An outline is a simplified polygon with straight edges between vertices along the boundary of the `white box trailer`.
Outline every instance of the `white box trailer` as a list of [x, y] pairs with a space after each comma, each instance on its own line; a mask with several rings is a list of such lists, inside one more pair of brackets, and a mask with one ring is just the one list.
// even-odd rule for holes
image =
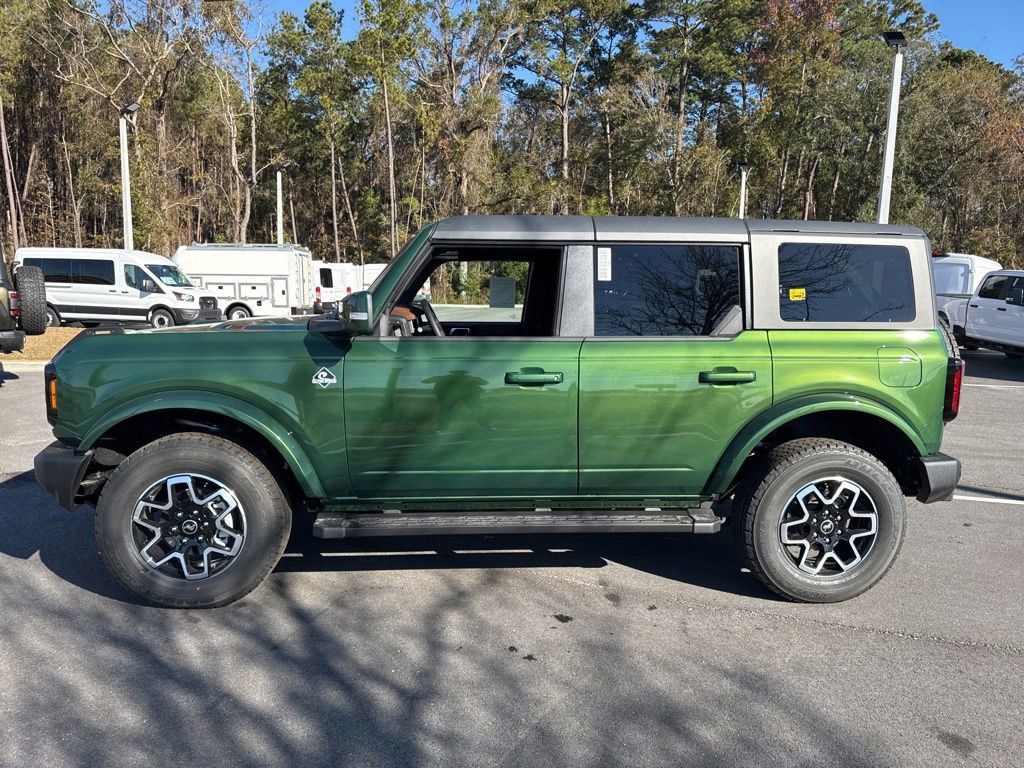
[[173, 261], [204, 289], [216, 296], [228, 320], [252, 317], [311, 314], [313, 310], [313, 287], [312, 260], [309, 250], [300, 246], [264, 244], [194, 244], [179, 247], [172, 257]]

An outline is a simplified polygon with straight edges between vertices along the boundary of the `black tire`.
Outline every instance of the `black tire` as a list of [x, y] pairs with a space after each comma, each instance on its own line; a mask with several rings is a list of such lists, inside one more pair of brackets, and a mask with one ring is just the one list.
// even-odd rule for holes
[[[771, 590], [789, 600], [818, 603], [843, 601], [862, 593], [881, 580], [896, 558], [903, 540], [906, 515], [903, 494], [895, 478], [877, 458], [854, 446], [835, 440], [820, 438], [804, 438], [782, 444], [757, 460], [742, 483], [734, 501], [734, 524], [740, 552], [748, 568]], [[818, 479], [839, 477], [857, 484], [870, 496], [877, 513], [876, 536], [858, 564], [836, 575], [812, 575], [800, 569], [790, 549], [782, 543], [781, 532], [784, 514], [796, 493]]]
[[946, 320], [940, 317], [939, 322], [939, 328], [942, 333], [948, 349], [950, 359], [961, 359], [960, 348], [958, 342], [953, 331]]
[[[182, 433], [162, 438], [141, 448], [123, 461], [105, 485], [96, 507], [95, 530], [99, 550], [110, 571], [123, 586], [146, 601], [164, 607], [205, 608], [222, 606], [238, 600], [259, 585], [275, 567], [288, 540], [291, 526], [291, 509], [284, 492], [267, 467], [249, 451], [226, 439], [201, 433]], [[147, 489], [158, 486], [165, 477], [186, 474], [211, 478], [233, 493], [243, 511], [244, 538], [237, 553], [220, 569], [199, 580], [185, 580], [184, 574], [158, 570], [146, 562], [139, 545], [140, 528], [133, 520], [136, 506]], [[171, 571], [180, 567], [171, 562]]]
[[46, 320], [48, 328], [61, 327], [62, 321], [59, 313], [52, 305], [47, 305], [46, 310]]
[[225, 317], [228, 320], [241, 320], [250, 318], [252, 316], [249, 310], [245, 306], [237, 305], [228, 308]]
[[172, 313], [165, 309], [159, 308], [154, 310], [150, 315], [149, 322], [152, 327], [156, 329], [173, 327], [176, 324]]
[[32, 336], [44, 334], [47, 328], [47, 310], [45, 282], [42, 270], [37, 267], [21, 266], [15, 274], [16, 285], [19, 296], [21, 315], [20, 321], [22, 330], [28, 335]]

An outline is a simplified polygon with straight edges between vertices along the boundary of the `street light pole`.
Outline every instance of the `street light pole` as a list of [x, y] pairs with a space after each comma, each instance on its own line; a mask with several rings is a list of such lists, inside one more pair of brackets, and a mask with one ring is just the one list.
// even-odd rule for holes
[[134, 246], [130, 178], [128, 160], [127, 125], [128, 117], [136, 112], [140, 107], [139, 102], [133, 102], [120, 110], [119, 124], [120, 163], [123, 218], [123, 249], [128, 250], [133, 250]]
[[738, 217], [742, 219], [746, 217], [747, 191], [747, 179], [749, 171], [749, 164], [745, 161], [738, 164], [741, 176], [740, 182], [740, 189], [738, 209]]
[[284, 245], [283, 205], [282, 176], [282, 168], [279, 166], [276, 173], [277, 189], [276, 207], [277, 225], [277, 245]]
[[890, 31], [883, 34], [884, 41], [895, 51], [886, 134], [878, 208], [878, 224], [888, 224], [889, 218], [896, 136], [903, 61], [903, 49], [906, 45], [906, 38], [900, 31]]

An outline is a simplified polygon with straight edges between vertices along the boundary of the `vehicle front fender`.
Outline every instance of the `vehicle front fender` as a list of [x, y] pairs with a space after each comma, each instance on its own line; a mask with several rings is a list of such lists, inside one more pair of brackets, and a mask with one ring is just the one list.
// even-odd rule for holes
[[707, 495], [725, 492], [732, 484], [744, 462], [756, 446], [775, 430], [798, 418], [816, 413], [832, 411], [850, 411], [881, 418], [899, 429], [914, 445], [919, 455], [926, 453], [925, 445], [920, 437], [904, 417], [881, 403], [860, 396], [844, 393], [826, 393], [795, 398], [777, 404], [755, 417], [733, 440], [720, 459], [705, 488]]
[[322, 483], [307, 453], [288, 430], [262, 409], [248, 402], [219, 393], [177, 390], [173, 392], [152, 394], [128, 401], [104, 415], [91, 426], [78, 445], [78, 450], [83, 452], [92, 448], [100, 438], [125, 420], [143, 414], [171, 410], [184, 410], [213, 413], [235, 420], [257, 432], [277, 450], [288, 465], [304, 493], [311, 498], [327, 498]]

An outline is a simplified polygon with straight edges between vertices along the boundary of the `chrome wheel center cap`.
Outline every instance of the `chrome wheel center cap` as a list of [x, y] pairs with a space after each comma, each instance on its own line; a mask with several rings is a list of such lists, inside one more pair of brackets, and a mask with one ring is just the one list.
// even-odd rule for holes
[[199, 527], [198, 523], [194, 520], [189, 519], [184, 521], [181, 526], [182, 532], [188, 535], [192, 535], [198, 532]]
[[819, 527], [820, 531], [823, 535], [828, 535], [832, 533], [835, 529], [835, 525], [833, 521], [826, 519], [821, 522]]

